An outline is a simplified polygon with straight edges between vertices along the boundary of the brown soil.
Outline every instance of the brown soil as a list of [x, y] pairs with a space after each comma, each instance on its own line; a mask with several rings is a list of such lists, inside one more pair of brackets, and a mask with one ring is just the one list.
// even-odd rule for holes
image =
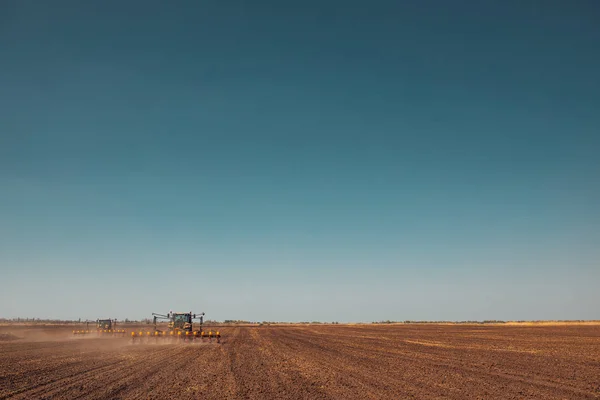
[[510, 399], [600, 399], [600, 326], [492, 326], [402, 325], [294, 326], [219, 327], [223, 337], [221, 343], [132, 343], [130, 338], [85, 336], [74, 338], [70, 328], [42, 329], [36, 341], [34, 327], [28, 331], [25, 339], [0, 342], [0, 399], [60, 398], [113, 399], [123, 398], [190, 399], [389, 399], [393, 398]]
[[8, 341], [21, 339], [19, 337], [13, 334], [9, 333], [0, 333], [0, 341]]

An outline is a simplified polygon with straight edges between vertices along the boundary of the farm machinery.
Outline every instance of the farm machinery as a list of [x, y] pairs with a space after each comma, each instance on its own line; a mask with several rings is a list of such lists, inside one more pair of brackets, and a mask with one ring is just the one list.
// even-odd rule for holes
[[96, 322], [96, 328], [97, 334], [111, 334], [124, 335], [126, 330], [122, 329], [117, 329], [117, 320], [105, 319], [98, 319]]
[[[156, 340], [169, 339], [173, 341], [184, 341], [184, 342], [208, 339], [211, 343], [214, 338], [220, 344], [220, 332], [209, 330], [207, 333], [203, 328], [203, 321], [204, 313], [196, 314], [189, 312], [174, 312], [170, 311], [166, 314], [152, 313], [154, 329], [153, 331], [145, 331], [131, 332], [131, 337], [133, 341], [145, 339], [149, 341], [152, 339]], [[159, 321], [168, 321], [166, 328], [162, 330], [158, 328]], [[194, 320], [199, 320], [194, 327]]]
[[124, 336], [126, 330], [122, 329], [117, 329], [117, 319], [98, 319], [95, 321], [96, 329], [90, 329], [89, 325], [91, 321], [86, 321], [86, 329], [78, 330], [74, 330], [72, 334], [79, 335], [84, 335], [96, 332], [96, 336], [97, 335]]

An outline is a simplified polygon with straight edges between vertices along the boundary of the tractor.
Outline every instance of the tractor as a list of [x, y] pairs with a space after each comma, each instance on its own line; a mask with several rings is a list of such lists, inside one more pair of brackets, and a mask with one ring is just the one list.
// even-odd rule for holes
[[[162, 338], [170, 338], [174, 340], [193, 341], [198, 339], [202, 339], [208, 338], [210, 342], [214, 337], [220, 344], [220, 334], [218, 331], [214, 332], [211, 329], [208, 333], [203, 330], [203, 319], [204, 313], [196, 314], [189, 312], [174, 312], [170, 311], [166, 314], [151, 313], [153, 316], [154, 332], [131, 332], [132, 339], [146, 337], [148, 340], [153, 337], [157, 339]], [[158, 329], [157, 324], [160, 320], [164, 320], [168, 321], [167, 330], [162, 330]], [[199, 320], [198, 326], [194, 327], [194, 319]]]
[[[107, 335], [116, 336], [121, 335], [125, 333], [125, 329], [116, 329], [117, 324], [117, 320], [107, 319], [96, 319], [96, 331], [97, 335]], [[78, 330], [72, 332], [77, 335], [85, 334], [89, 334], [93, 332], [89, 327], [91, 321], [85, 321], [86, 329]]]
[[124, 334], [125, 330], [121, 329], [117, 329], [117, 320], [107, 319], [97, 319], [96, 322], [96, 330], [98, 335], [110, 334], [114, 336], [118, 334]]
[[[97, 330], [108, 331], [112, 330], [113, 324], [113, 320], [109, 319], [99, 319], [97, 320], [96, 321], [96, 326]], [[114, 325], [116, 326], [116, 321], [114, 321]]]

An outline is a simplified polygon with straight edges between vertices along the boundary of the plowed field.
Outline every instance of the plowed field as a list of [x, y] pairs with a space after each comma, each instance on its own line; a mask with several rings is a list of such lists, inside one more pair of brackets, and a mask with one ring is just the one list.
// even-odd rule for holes
[[69, 328], [19, 330], [8, 326], [0, 329], [6, 340], [0, 340], [0, 399], [76, 398], [89, 399], [145, 398], [168, 399], [356, 399], [435, 398], [470, 399], [600, 399], [600, 326], [583, 326], [392, 325], [308, 326], [221, 327], [222, 343], [132, 344], [130, 338], [74, 338]]

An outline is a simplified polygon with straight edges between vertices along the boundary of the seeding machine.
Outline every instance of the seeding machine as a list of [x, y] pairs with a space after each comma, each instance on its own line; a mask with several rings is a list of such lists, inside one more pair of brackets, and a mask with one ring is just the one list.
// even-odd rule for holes
[[77, 330], [73, 330], [73, 335], [88, 335], [94, 333], [97, 335], [116, 336], [124, 336], [126, 332], [124, 329], [117, 329], [117, 319], [97, 319], [95, 325], [96, 325], [95, 329], [89, 327], [90, 321], [86, 321], [86, 329]]
[[[209, 330], [207, 333], [203, 328], [203, 319], [204, 313], [194, 314], [191, 312], [174, 312], [170, 311], [166, 315], [162, 314], [153, 313], [153, 319], [154, 329], [152, 332], [146, 331], [131, 332], [131, 337], [133, 341], [139, 341], [144, 340], [149, 341], [153, 339], [155, 341], [167, 339], [174, 341], [180, 340], [185, 342], [190, 341], [203, 340], [207, 339], [212, 342], [213, 338], [220, 344], [220, 332]], [[157, 325], [159, 321], [169, 321], [165, 330], [159, 329]], [[195, 329], [193, 320], [199, 320], [196, 327]]]

